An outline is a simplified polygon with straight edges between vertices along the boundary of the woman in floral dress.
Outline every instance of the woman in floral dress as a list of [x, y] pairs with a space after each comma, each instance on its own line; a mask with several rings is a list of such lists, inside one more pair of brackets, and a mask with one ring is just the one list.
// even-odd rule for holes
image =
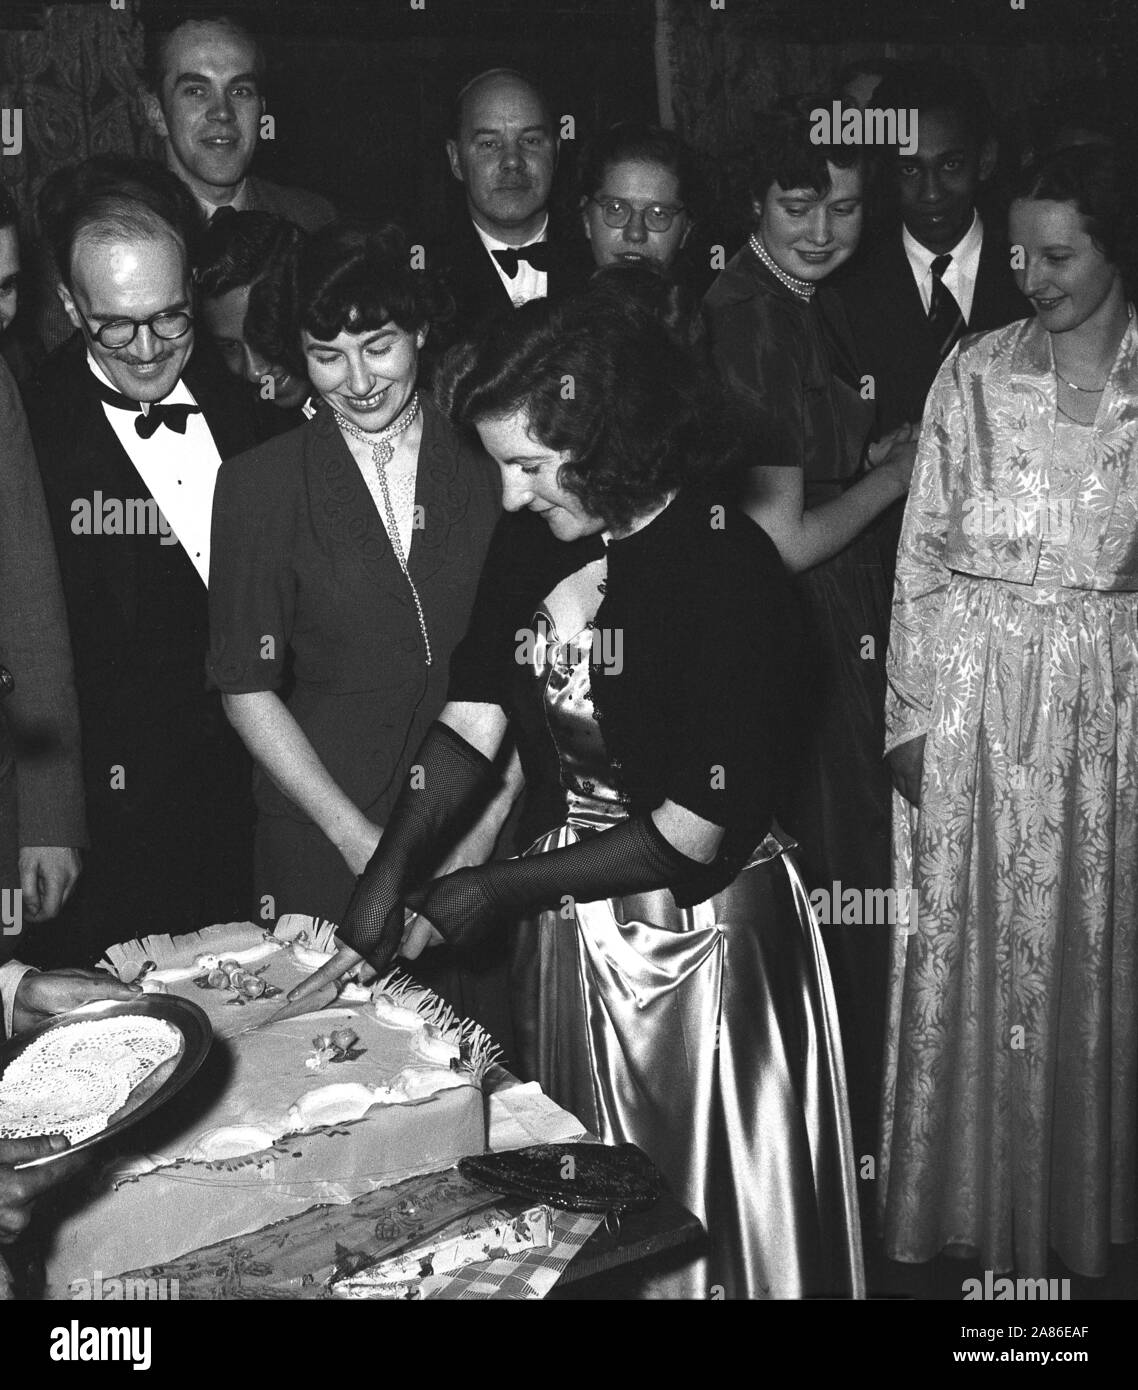
[[1045, 1276], [1050, 1248], [1080, 1275], [1105, 1275], [1109, 1245], [1135, 1236], [1135, 1106], [1138, 1048], [1135, 869], [1138, 858], [1138, 334], [1119, 263], [1125, 236], [1110, 152], [1087, 146], [1060, 152], [1021, 176], [1010, 219], [1012, 244], [1022, 252], [1018, 279], [1037, 316], [965, 341], [940, 371], [927, 403], [902, 538], [888, 662], [887, 747], [897, 785], [916, 810], [897, 799], [898, 882], [911, 870], [918, 916], [896, 935], [885, 1100], [882, 1178], [886, 1254], [899, 1261], [924, 1262], [941, 1251], [976, 1256], [991, 1270]]

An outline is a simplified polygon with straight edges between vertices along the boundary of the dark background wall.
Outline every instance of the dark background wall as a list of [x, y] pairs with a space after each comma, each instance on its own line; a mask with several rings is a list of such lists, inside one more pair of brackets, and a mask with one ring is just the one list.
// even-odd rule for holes
[[[320, 188], [342, 208], [365, 216], [396, 215], [429, 228], [440, 221], [453, 186], [443, 149], [453, 95], [469, 77], [490, 66], [515, 66], [532, 73], [549, 96], [556, 115], [571, 114], [581, 137], [604, 121], [657, 114], [652, 52], [653, 0], [426, 0], [423, 11], [412, 11], [408, 0], [373, 0], [366, 4], [327, 0], [262, 2], [249, 7], [271, 25], [267, 42], [274, 78], [268, 95], [279, 126], [277, 145], [263, 150], [263, 167], [268, 176]], [[559, 185], [570, 181], [575, 143], [566, 143]], [[153, 0], [144, 0], [143, 15], [171, 8]]]
[[[598, 126], [626, 116], [656, 116], [660, 96], [682, 133], [712, 158], [734, 155], [745, 143], [750, 116], [781, 92], [817, 86], [843, 63], [866, 56], [946, 56], [968, 63], [988, 85], [1012, 147], [1022, 139], [1031, 102], [1050, 85], [1082, 76], [1122, 90], [1130, 103], [1136, 0], [420, 0], [315, 0], [240, 0], [235, 6], [262, 35], [271, 60], [270, 109], [277, 121], [277, 140], [263, 146], [258, 165], [267, 176], [320, 189], [346, 211], [366, 216], [397, 215], [428, 231], [442, 220], [457, 194], [442, 152], [448, 114], [457, 86], [481, 68], [504, 63], [529, 69], [549, 93], [555, 112], [574, 116], [578, 140], [565, 145], [559, 186], [569, 185], [575, 148]], [[142, 25], [216, 8], [205, 0], [119, 0], [125, 9], [113, 11], [110, 0], [83, 0], [48, 7], [30, 0], [0, 0], [0, 104], [25, 109], [25, 152], [0, 160], [0, 174], [29, 216], [42, 179], [55, 167], [97, 151], [148, 149], [135, 74], [141, 55]], [[667, 78], [658, 94], [656, 56]]]

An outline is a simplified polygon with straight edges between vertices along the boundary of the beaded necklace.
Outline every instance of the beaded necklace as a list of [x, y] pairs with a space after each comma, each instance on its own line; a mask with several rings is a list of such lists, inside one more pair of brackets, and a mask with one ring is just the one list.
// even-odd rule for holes
[[424, 644], [426, 666], [432, 665], [432, 653], [423, 610], [419, 594], [410, 574], [399, 531], [385, 468], [394, 456], [393, 440], [407, 430], [420, 415], [419, 393], [415, 392], [405, 409], [389, 426], [373, 434], [361, 430], [339, 411], [334, 410], [335, 418], [342, 432], [363, 442], [371, 448], [383, 497], [388, 526], [389, 537], [396, 560], [410, 587]]
[[766, 249], [756, 232], [749, 237], [749, 247], [766, 267], [783, 285], [800, 298], [807, 300], [813, 297], [816, 287], [813, 283], [795, 277], [784, 271], [774, 260]]

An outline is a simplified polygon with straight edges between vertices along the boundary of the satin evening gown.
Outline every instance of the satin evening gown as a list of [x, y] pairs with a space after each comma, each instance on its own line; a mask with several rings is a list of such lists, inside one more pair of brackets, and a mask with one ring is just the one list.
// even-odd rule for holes
[[[650, 1290], [652, 1297], [802, 1298], [814, 1295], [863, 1296], [864, 1289], [848, 1106], [834, 1000], [824, 952], [795, 863], [772, 832], [732, 884], [705, 902], [679, 910], [667, 889], [547, 911], [520, 926], [514, 993], [519, 1046], [528, 1074], [606, 1143], [634, 1142], [653, 1158], [677, 1199], [698, 1215], [709, 1232], [709, 1252]], [[589, 629], [562, 643], [544, 611], [534, 623], [549, 636], [534, 658], [533, 698], [544, 703], [545, 721], [559, 758], [569, 806], [566, 822], [536, 841], [526, 853], [540, 854], [602, 831], [626, 818], [589, 694]]]

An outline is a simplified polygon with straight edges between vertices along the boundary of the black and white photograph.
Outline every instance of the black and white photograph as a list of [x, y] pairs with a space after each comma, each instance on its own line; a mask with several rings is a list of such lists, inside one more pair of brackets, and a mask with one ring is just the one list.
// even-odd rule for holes
[[[819, 1366], [1083, 1365], [1107, 1374], [1138, 1289], [1138, 322], [1138, 9], [1121, 0], [2, 0], [0, 11], [0, 1282], [5, 1351], [34, 1377], [70, 1360], [166, 1373], [182, 1365], [195, 1302], [240, 1302], [214, 1329], [243, 1338], [265, 1373], [300, 1370], [280, 1337], [368, 1341], [369, 1325], [340, 1302], [788, 1303], [777, 1327]], [[777, 1325], [712, 1311], [699, 1324], [750, 1338]]]

